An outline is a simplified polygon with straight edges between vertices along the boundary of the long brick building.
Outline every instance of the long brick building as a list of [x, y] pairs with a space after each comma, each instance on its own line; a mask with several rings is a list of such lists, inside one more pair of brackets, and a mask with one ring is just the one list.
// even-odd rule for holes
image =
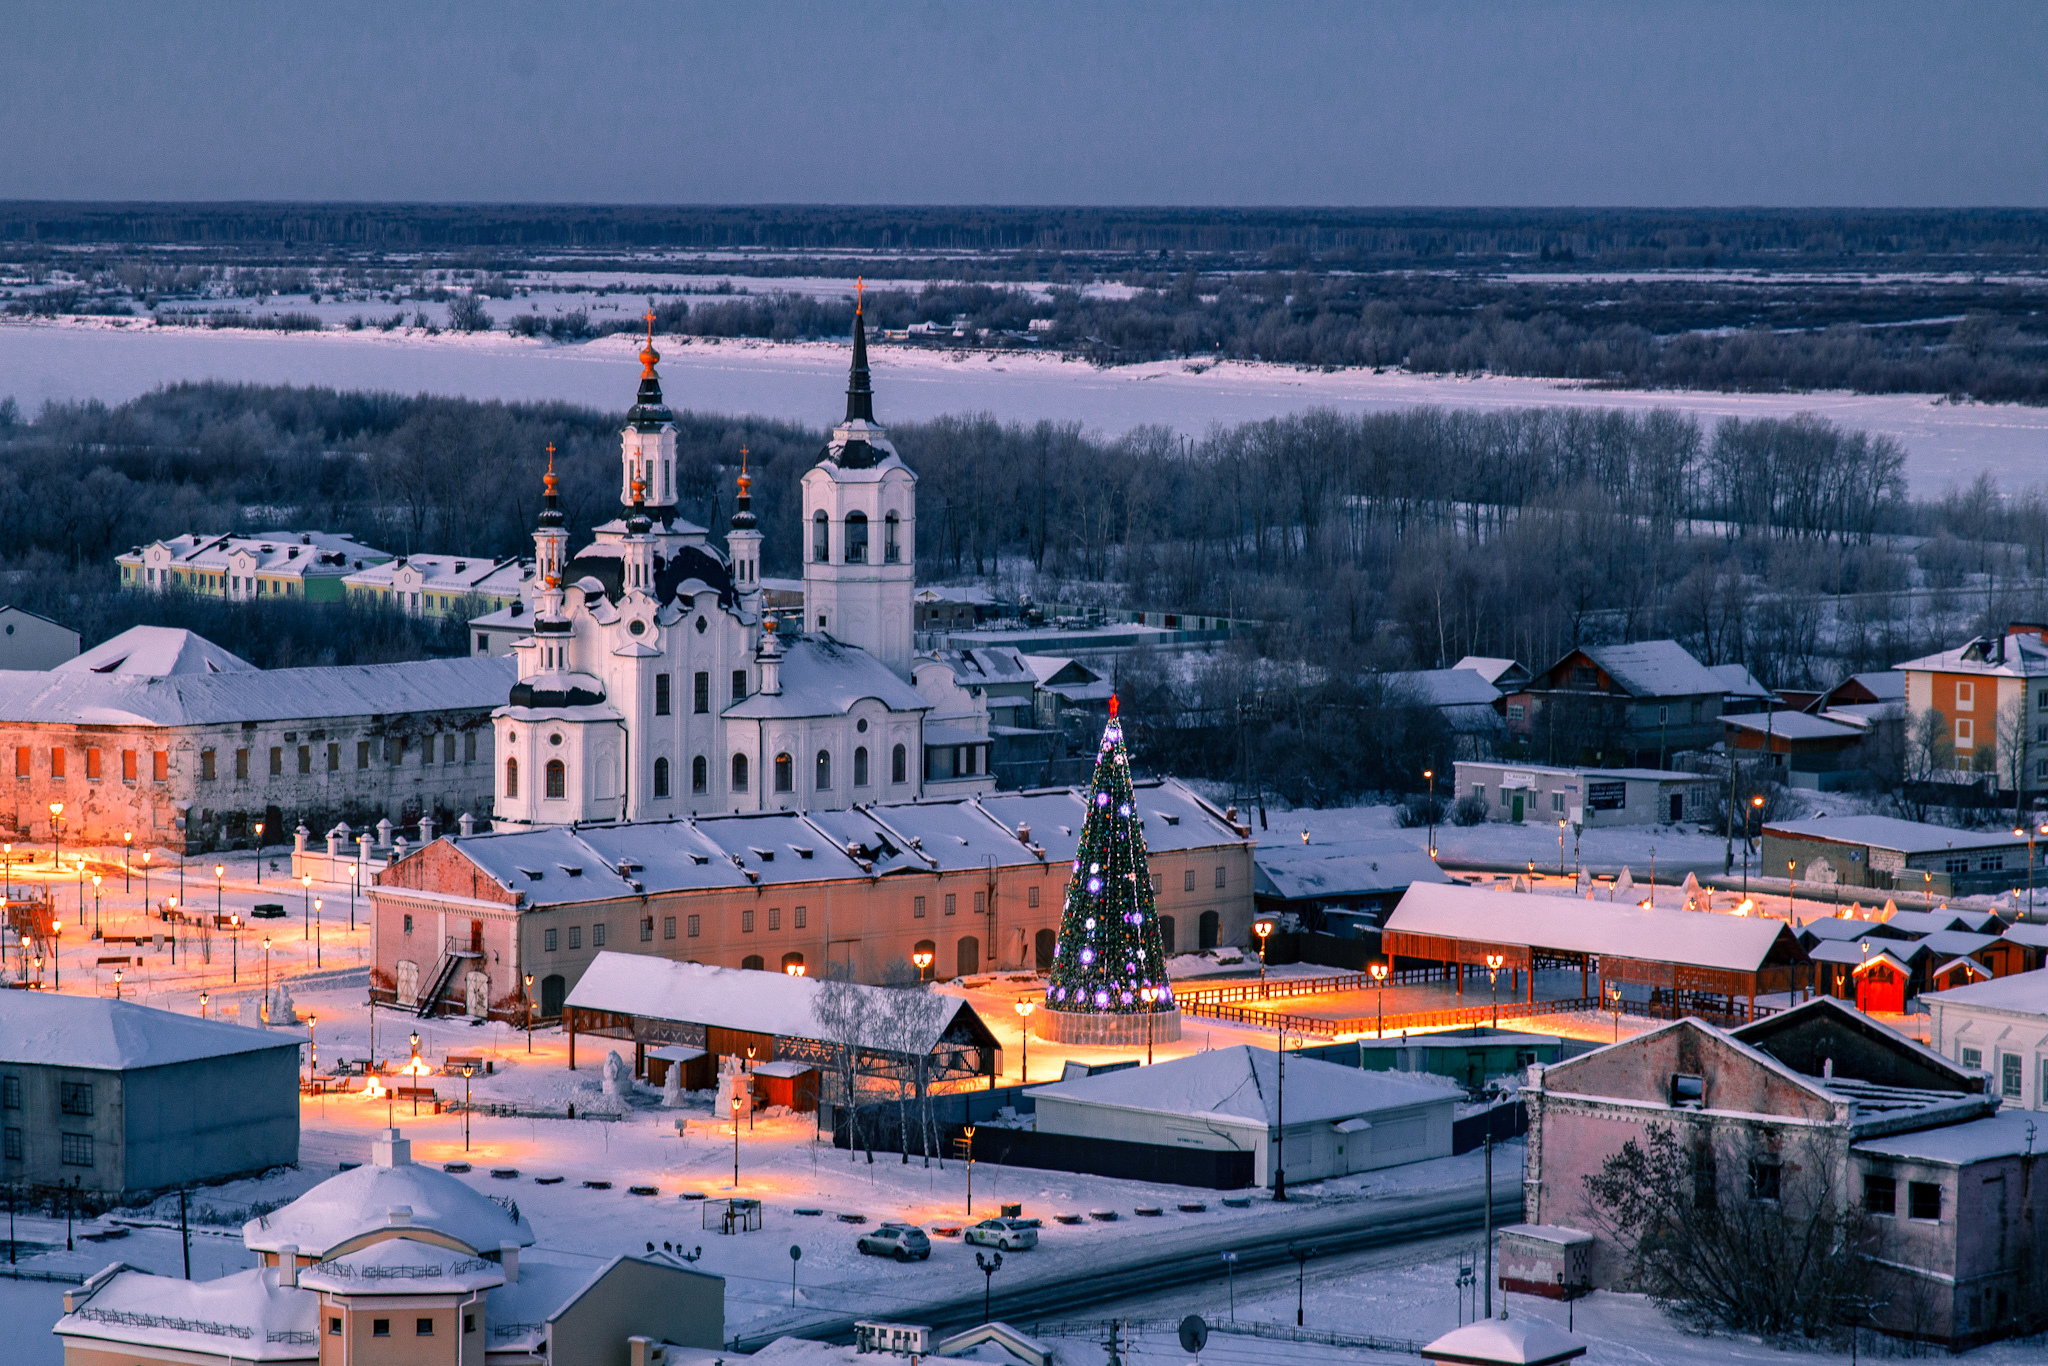
[[[1049, 966], [1084, 813], [1079, 791], [1059, 789], [824, 811], [758, 813], [442, 838], [384, 869], [372, 890], [376, 995], [399, 1006], [522, 1018], [524, 975], [532, 974], [535, 1013], [551, 1019], [594, 956], [607, 949], [738, 968], [819, 973], [833, 968], [869, 983], [927, 953], [930, 979]], [[1253, 914], [1252, 835], [1177, 781], [1167, 780], [1136, 787], [1168, 953], [1248, 942]]]

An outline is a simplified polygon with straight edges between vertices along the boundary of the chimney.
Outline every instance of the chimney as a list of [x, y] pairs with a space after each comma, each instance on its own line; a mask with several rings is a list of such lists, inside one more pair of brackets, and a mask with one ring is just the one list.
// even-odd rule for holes
[[395, 1167], [411, 1164], [410, 1142], [402, 1137], [399, 1129], [394, 1128], [379, 1132], [372, 1145], [372, 1165], [383, 1167]]
[[1027, 823], [1021, 823], [1017, 829], [1017, 837], [1021, 843], [1028, 847], [1031, 843], [1031, 826]]
[[406, 1227], [411, 1225], [413, 1217], [412, 1207], [408, 1205], [397, 1205], [390, 1207], [387, 1211], [387, 1225], [394, 1227]]
[[278, 1275], [278, 1282], [281, 1288], [297, 1288], [299, 1278], [298, 1245], [284, 1245], [279, 1248]]
[[475, 834], [476, 818], [470, 812], [464, 812], [458, 819], [459, 831], [462, 838], [469, 838]]
[[514, 1284], [518, 1283], [519, 1257], [519, 1245], [515, 1242], [502, 1242], [499, 1251], [499, 1260], [506, 1284]]

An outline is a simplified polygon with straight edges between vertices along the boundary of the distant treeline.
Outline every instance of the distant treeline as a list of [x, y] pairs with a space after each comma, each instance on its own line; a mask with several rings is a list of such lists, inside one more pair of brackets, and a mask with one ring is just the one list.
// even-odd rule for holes
[[[916, 554], [922, 581], [974, 579], [1053, 603], [1176, 610], [1258, 622], [1218, 656], [1186, 666], [1132, 657], [1115, 667], [1158, 764], [1197, 776], [1255, 778], [1311, 802], [1394, 786], [1448, 752], [1449, 732], [1410, 695], [1372, 681], [1374, 670], [1446, 667], [1468, 653], [1548, 663], [1576, 643], [1675, 636], [1709, 664], [1741, 662], [1774, 686], [1810, 686], [1955, 643], [1960, 633], [2048, 612], [2048, 491], [2003, 494], [1987, 479], [1928, 504], [1907, 499], [1899, 445], [1811, 417], [1699, 423], [1681, 414], [1569, 409], [1417, 410], [1355, 416], [1319, 411], [1186, 437], [1151, 428], [1104, 441], [1073, 423], [1008, 424], [974, 414], [900, 425], [891, 434], [920, 479]], [[0, 515], [11, 532], [0, 597], [78, 627], [89, 645], [139, 621], [189, 626], [265, 666], [407, 658], [462, 650], [461, 625], [427, 626], [387, 612], [288, 604], [245, 606], [120, 592], [111, 560], [128, 547], [183, 532], [323, 527], [398, 553], [529, 555], [546, 444], [557, 445], [564, 506], [577, 544], [618, 511], [620, 415], [579, 408], [250, 385], [179, 384], [119, 406], [51, 404], [31, 420], [0, 402]], [[818, 457], [822, 429], [683, 411], [678, 413], [680, 513], [720, 539], [731, 515], [739, 447], [750, 448], [767, 573], [800, 574], [800, 476]]]
[[279, 254], [431, 251], [516, 256], [544, 248], [612, 252], [652, 250], [1007, 254], [1028, 260], [1034, 253], [1109, 258], [1168, 255], [1249, 257], [1287, 266], [1309, 263], [1371, 269], [1564, 262], [1611, 267], [1933, 267], [1986, 271], [2048, 256], [2048, 212], [2036, 210], [1254, 209], [1226, 208], [480, 205], [242, 204], [15, 202], [0, 204], [0, 244], [58, 247], [92, 243], [257, 250]]

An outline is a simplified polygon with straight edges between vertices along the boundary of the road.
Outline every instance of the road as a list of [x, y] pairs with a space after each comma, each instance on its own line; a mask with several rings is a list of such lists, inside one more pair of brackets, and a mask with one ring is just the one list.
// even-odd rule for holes
[[[1315, 1247], [1319, 1261], [1372, 1250], [1410, 1247], [1402, 1262], [1442, 1254], [1445, 1238], [1477, 1232], [1484, 1223], [1477, 1189], [1304, 1204], [1285, 1227], [1221, 1242], [1210, 1231], [1193, 1229], [1137, 1244], [1132, 1260], [1093, 1267], [1084, 1282], [1062, 1274], [1002, 1282], [1028, 1261], [1029, 1254], [1009, 1254], [997, 1276], [991, 1316], [1014, 1323], [1073, 1318], [1085, 1310], [1107, 1311], [1150, 1302], [1175, 1288], [1222, 1281], [1226, 1273], [1220, 1254], [1227, 1248], [1237, 1253], [1236, 1274], [1241, 1281], [1284, 1266], [1291, 1278], [1297, 1266], [1288, 1249], [1300, 1245]], [[790, 1316], [753, 1326], [732, 1340], [733, 1350], [755, 1352], [777, 1337], [794, 1336], [830, 1341], [851, 1341], [856, 1314]], [[978, 1293], [897, 1307], [887, 1317], [950, 1331], [983, 1323], [983, 1296]], [[1522, 1215], [1519, 1170], [1500, 1163], [1495, 1170], [1494, 1225], [1518, 1222]], [[1318, 1275], [1333, 1274], [1326, 1262]]]

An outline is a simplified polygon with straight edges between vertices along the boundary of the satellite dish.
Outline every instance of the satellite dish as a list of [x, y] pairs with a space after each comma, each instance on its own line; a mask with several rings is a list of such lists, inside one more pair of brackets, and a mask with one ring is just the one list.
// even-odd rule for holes
[[1179, 1341], [1183, 1349], [1191, 1353], [1199, 1354], [1206, 1344], [1209, 1333], [1208, 1325], [1200, 1315], [1189, 1315], [1181, 1321], [1178, 1331]]

